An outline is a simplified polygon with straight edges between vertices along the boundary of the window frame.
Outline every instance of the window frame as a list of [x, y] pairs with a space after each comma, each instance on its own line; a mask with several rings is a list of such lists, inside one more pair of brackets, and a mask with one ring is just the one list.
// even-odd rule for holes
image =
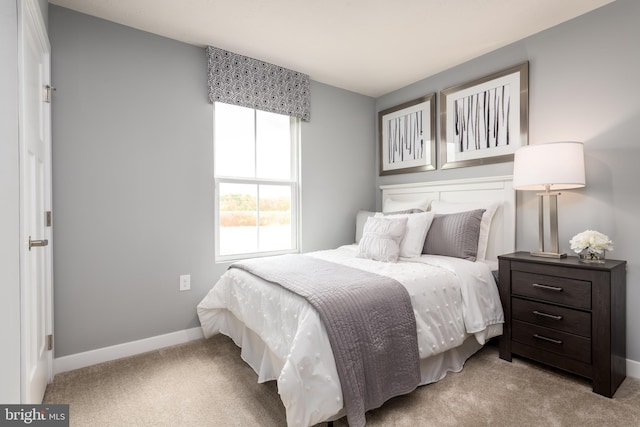
[[[290, 135], [290, 158], [291, 180], [260, 178], [253, 178], [229, 176], [216, 176], [216, 154], [217, 148], [215, 138], [215, 115], [216, 103], [213, 103], [213, 156], [214, 198], [214, 219], [215, 263], [222, 263], [239, 260], [300, 252], [301, 243], [301, 229], [300, 166], [301, 162], [300, 152], [301, 119], [294, 117], [289, 117]], [[220, 184], [234, 184], [242, 184], [257, 185], [259, 190], [260, 185], [288, 186], [291, 190], [291, 249], [267, 251], [221, 255], [220, 250]], [[254, 148], [257, 143], [258, 128], [254, 126]], [[257, 123], [257, 115], [259, 110], [243, 107], [254, 111], [254, 125]], [[258, 149], [254, 149], [255, 159], [254, 166], [257, 168]], [[257, 208], [258, 230], [259, 226], [260, 211], [258, 202]], [[259, 233], [258, 235], [258, 247], [259, 245]]]

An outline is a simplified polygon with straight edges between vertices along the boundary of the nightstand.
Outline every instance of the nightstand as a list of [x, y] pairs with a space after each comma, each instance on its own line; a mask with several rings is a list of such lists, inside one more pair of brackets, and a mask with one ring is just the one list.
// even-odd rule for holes
[[593, 392], [611, 398], [626, 375], [626, 261], [606, 260], [604, 264], [583, 264], [575, 256], [559, 259], [535, 257], [525, 251], [499, 256], [499, 291], [504, 311], [505, 321], [503, 334], [500, 338], [500, 358], [511, 362], [512, 355], [521, 356], [591, 379], [593, 383]]

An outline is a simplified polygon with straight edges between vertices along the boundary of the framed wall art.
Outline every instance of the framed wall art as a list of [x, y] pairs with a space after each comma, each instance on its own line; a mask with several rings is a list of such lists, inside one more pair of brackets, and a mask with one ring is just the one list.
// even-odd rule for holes
[[421, 97], [379, 112], [378, 116], [380, 153], [380, 175], [384, 175], [432, 170], [436, 169], [436, 118], [435, 93]]
[[528, 144], [528, 61], [521, 64], [470, 82], [451, 87], [440, 92], [441, 140], [440, 138], [440, 168], [445, 169], [512, 161], [514, 152], [519, 148]]

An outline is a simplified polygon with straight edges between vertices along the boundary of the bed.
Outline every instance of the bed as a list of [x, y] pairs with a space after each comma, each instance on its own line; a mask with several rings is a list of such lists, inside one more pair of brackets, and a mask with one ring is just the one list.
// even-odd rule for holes
[[[497, 269], [497, 255], [513, 251], [515, 244], [515, 194], [511, 186], [511, 176], [477, 179], [381, 186], [382, 212], [405, 211], [409, 209], [432, 209], [440, 221], [478, 208], [482, 210], [482, 223], [478, 237], [479, 243], [475, 261], [456, 257], [430, 254], [411, 257], [400, 256], [396, 262], [382, 262], [363, 255], [363, 242], [371, 233], [364, 233], [360, 243], [303, 255], [319, 262], [328, 262], [390, 278], [403, 285], [410, 299], [415, 317], [415, 336], [419, 357], [419, 385], [437, 382], [450, 371], [459, 372], [467, 359], [480, 349], [487, 340], [502, 333], [503, 314], [492, 271]], [[332, 347], [325, 327], [316, 308], [305, 298], [240, 268], [229, 268], [197, 307], [205, 338], [220, 333], [230, 337], [241, 349], [241, 357], [257, 372], [259, 382], [275, 380], [286, 411], [288, 427], [306, 426], [337, 419], [345, 415], [344, 396]], [[388, 223], [393, 217], [405, 218], [413, 214], [385, 215], [378, 212], [377, 217]], [[359, 227], [374, 222], [361, 213]], [[436, 244], [433, 231], [430, 240]], [[432, 213], [432, 229], [436, 228]]]

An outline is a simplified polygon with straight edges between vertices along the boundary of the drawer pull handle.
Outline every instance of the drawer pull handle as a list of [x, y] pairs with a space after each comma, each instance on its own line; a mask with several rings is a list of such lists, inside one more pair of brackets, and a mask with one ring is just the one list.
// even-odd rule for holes
[[556, 320], [562, 320], [562, 316], [558, 315], [554, 315], [542, 312], [540, 312], [536, 310], [534, 310], [533, 313], [535, 315], [550, 318]]
[[546, 285], [539, 284], [537, 283], [533, 283], [532, 286], [536, 288], [544, 289], [545, 290], [549, 290], [557, 292], [561, 292], [563, 289], [562, 287], [558, 287]]
[[534, 334], [533, 337], [537, 339], [549, 342], [556, 344], [562, 344], [562, 340], [558, 340], [543, 336], [542, 335]]

